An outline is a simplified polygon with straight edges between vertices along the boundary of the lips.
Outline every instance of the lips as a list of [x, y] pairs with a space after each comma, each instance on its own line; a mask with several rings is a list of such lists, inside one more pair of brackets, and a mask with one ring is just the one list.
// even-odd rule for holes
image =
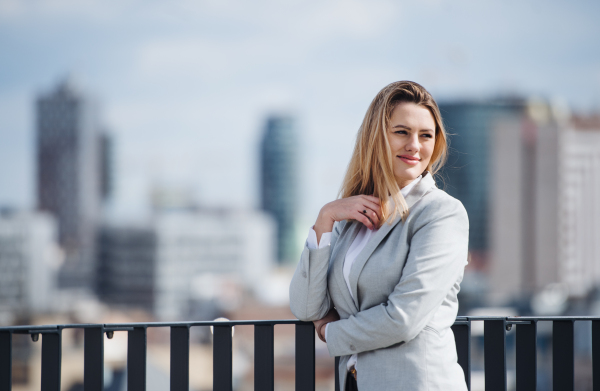
[[398, 156], [398, 158], [407, 164], [411, 165], [415, 165], [419, 163], [420, 159], [416, 157], [408, 155], [400, 155], [402, 156]]

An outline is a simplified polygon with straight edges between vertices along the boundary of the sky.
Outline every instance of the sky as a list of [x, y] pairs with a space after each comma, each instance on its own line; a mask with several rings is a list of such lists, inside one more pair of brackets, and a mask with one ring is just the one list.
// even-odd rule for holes
[[481, 98], [510, 94], [565, 101], [574, 111], [589, 112], [600, 108], [600, 1], [428, 0], [421, 1], [353, 0], [256, 0], [251, 2], [235, 0], [182, 0], [160, 1], [118, 0], [0, 0], [0, 205], [27, 209], [35, 207], [35, 100], [38, 95], [52, 90], [68, 74], [77, 79], [81, 88], [100, 102], [102, 123], [115, 140], [115, 193], [106, 213], [132, 219], [148, 214], [149, 189], [157, 185], [191, 189], [199, 204], [249, 209], [259, 206], [258, 148], [266, 116], [283, 112], [296, 117], [300, 155], [301, 207], [303, 220], [313, 220], [323, 204], [335, 199], [364, 113], [375, 94], [390, 82], [406, 79], [422, 83], [440, 101]]

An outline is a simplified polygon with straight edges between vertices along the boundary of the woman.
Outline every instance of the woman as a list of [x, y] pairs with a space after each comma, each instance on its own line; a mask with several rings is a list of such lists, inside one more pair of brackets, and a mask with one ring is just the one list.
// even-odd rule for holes
[[355, 147], [341, 190], [341, 198], [323, 206], [308, 239], [290, 286], [290, 307], [295, 316], [304, 321], [314, 321], [318, 336], [326, 342], [331, 356], [340, 356], [340, 384], [342, 390], [425, 390], [466, 391], [464, 373], [458, 364], [454, 336], [450, 328], [456, 317], [458, 308], [457, 295], [467, 260], [468, 236], [468, 217], [461, 203], [436, 187], [433, 176], [443, 163], [447, 149], [446, 134], [436, 102], [422, 86], [409, 80], [389, 84], [379, 92], [371, 104], [359, 130]]

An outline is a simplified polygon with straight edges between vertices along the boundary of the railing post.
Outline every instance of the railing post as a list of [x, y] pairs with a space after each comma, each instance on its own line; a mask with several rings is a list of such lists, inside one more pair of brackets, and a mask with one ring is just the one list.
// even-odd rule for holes
[[341, 357], [337, 356], [335, 358], [335, 372], [334, 370], [335, 376], [335, 391], [340, 391], [339, 374], [339, 364], [340, 358]]
[[498, 320], [484, 320], [484, 359], [485, 381], [485, 391], [506, 391], [507, 387], [506, 374], [506, 319]]
[[274, 391], [274, 325], [254, 325], [254, 349], [255, 353], [254, 358], [254, 389], [257, 390]]
[[296, 372], [295, 379], [296, 391], [315, 391], [315, 332], [313, 323], [310, 322], [305, 324], [296, 324], [295, 343], [295, 366]]
[[146, 327], [134, 327], [133, 330], [128, 331], [127, 371], [127, 391], [146, 391], [146, 358], [147, 342]]
[[521, 391], [536, 390], [537, 386], [537, 322], [532, 320], [530, 324], [516, 324], [516, 387], [517, 391]]
[[553, 356], [552, 360], [553, 364], [553, 390], [568, 391], [574, 390], [574, 320], [554, 320], [553, 325], [552, 342]]
[[104, 387], [104, 332], [102, 327], [84, 328], [84, 391], [103, 391]]
[[214, 329], [213, 340], [213, 391], [232, 391], [232, 326], [216, 325], [212, 328]]
[[593, 391], [600, 391], [600, 320], [592, 320], [592, 352], [593, 374]]
[[61, 330], [60, 328], [55, 332], [42, 333], [42, 352], [41, 375], [41, 391], [60, 391], [61, 375]]
[[471, 380], [471, 370], [470, 347], [470, 343], [471, 325], [469, 320], [467, 323], [460, 324], [462, 323], [455, 324], [451, 327], [454, 335], [457, 353], [457, 359], [458, 363], [463, 369], [465, 380], [468, 390], [471, 390], [470, 378]]
[[10, 391], [12, 384], [12, 332], [8, 331], [9, 332], [0, 332], [0, 391]]
[[190, 332], [188, 326], [170, 327], [170, 391], [189, 391], [189, 370]]

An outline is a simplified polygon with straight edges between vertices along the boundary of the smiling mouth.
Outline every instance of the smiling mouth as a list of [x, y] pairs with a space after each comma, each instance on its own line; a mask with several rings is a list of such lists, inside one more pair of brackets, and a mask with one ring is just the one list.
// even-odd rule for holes
[[399, 159], [406, 163], [410, 165], [415, 165], [419, 163], [420, 159], [412, 157], [406, 156], [397, 156]]

